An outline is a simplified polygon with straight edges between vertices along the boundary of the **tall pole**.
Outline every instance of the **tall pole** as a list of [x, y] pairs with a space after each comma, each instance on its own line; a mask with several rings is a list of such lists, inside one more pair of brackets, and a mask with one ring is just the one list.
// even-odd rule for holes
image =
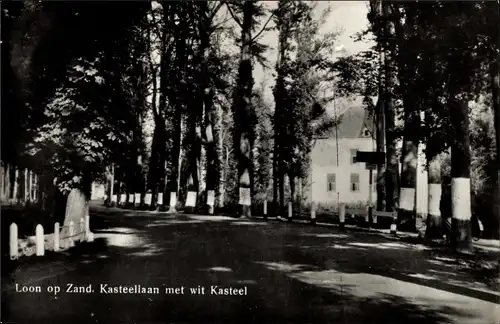
[[339, 166], [339, 150], [338, 131], [338, 125], [339, 123], [337, 119], [337, 111], [335, 101], [336, 93], [334, 88], [333, 103], [334, 112], [335, 126], [335, 130], [336, 148], [336, 164], [338, 168]]
[[111, 175], [110, 188], [110, 192], [109, 199], [111, 203], [112, 199], [114, 191], [114, 174], [115, 176], [114, 167], [114, 162], [111, 166]]

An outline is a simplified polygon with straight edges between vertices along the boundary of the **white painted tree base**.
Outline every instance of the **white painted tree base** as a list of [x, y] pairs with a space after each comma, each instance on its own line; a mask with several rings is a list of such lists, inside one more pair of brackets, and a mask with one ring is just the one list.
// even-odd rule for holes
[[186, 204], [185, 202], [185, 207], [195, 207], [196, 205], [197, 192], [191, 191], [189, 191], [187, 195]]
[[215, 204], [215, 194], [214, 190], [208, 190], [207, 193], [207, 205], [213, 207]]
[[239, 204], [245, 206], [251, 206], [251, 197], [250, 188], [241, 188], [240, 186], [239, 191]]
[[428, 214], [431, 215], [436, 216], [440, 216], [441, 214], [440, 207], [440, 203], [442, 192], [441, 184], [436, 184], [432, 183], [434, 184], [429, 184], [428, 193]]
[[177, 199], [176, 192], [171, 192], [170, 195], [170, 200], [169, 205], [171, 208], [175, 208], [177, 204]]
[[452, 210], [452, 218], [459, 220], [467, 220], [471, 219], [471, 185], [470, 178], [453, 178], [451, 182], [451, 188]]
[[413, 211], [415, 207], [415, 189], [413, 188], [406, 188], [402, 187], [400, 190], [399, 205], [400, 209], [402, 209], [406, 211]]

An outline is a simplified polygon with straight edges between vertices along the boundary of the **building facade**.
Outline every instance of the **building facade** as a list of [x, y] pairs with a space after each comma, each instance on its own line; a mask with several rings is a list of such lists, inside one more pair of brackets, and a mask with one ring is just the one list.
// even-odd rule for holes
[[373, 171], [373, 184], [370, 189], [370, 173], [365, 163], [358, 163], [355, 158], [357, 151], [376, 151], [373, 120], [360, 104], [347, 108], [343, 114], [339, 116], [340, 122], [337, 129], [333, 128], [323, 136], [315, 140], [311, 154], [311, 164], [309, 180], [308, 199], [320, 205], [335, 205], [339, 203], [356, 204], [367, 204], [370, 198], [376, 202], [376, 170]]
[[[342, 202], [352, 206], [366, 206], [371, 201], [375, 206], [377, 197], [376, 187], [377, 177], [377, 170], [372, 170], [372, 185], [370, 189], [370, 172], [366, 167], [366, 163], [355, 162], [356, 151], [376, 151], [375, 126], [373, 119], [368, 112], [364, 109], [363, 105], [358, 103], [348, 107], [340, 117], [339, 125], [330, 130], [321, 137], [316, 139], [311, 152], [311, 164], [307, 191], [307, 201], [326, 206], [335, 206]], [[424, 148], [420, 144], [419, 151], [419, 159], [417, 169], [416, 212], [423, 214], [427, 214], [427, 181], [426, 160], [423, 152]], [[396, 147], [401, 148], [401, 140]]]

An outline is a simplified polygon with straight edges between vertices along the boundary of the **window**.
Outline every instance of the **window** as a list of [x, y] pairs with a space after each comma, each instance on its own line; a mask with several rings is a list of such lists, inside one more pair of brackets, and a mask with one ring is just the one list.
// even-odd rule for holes
[[359, 174], [357, 173], [351, 173], [350, 180], [351, 193], [352, 192], [357, 192], [360, 190], [359, 183]]
[[332, 192], [336, 191], [336, 175], [334, 174], [327, 174], [327, 190], [328, 192]]
[[357, 149], [352, 149], [350, 150], [351, 154], [351, 164], [355, 164], [356, 162]]

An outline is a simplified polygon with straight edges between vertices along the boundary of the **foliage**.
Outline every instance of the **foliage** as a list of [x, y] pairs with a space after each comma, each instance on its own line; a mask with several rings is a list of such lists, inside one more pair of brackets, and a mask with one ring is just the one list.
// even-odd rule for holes
[[[306, 178], [309, 167], [309, 156], [314, 136], [324, 129], [333, 126], [333, 121], [326, 116], [324, 106], [329, 100], [322, 96], [321, 92], [325, 82], [329, 80], [328, 69], [331, 64], [329, 57], [332, 52], [337, 33], [320, 34], [320, 29], [325, 21], [312, 19], [314, 7], [303, 1], [297, 1], [290, 4], [281, 1], [276, 13], [277, 17], [276, 23], [280, 33], [280, 46], [279, 61], [276, 68], [277, 72], [277, 81], [274, 90], [276, 105], [275, 128], [275, 139], [278, 143], [279, 149], [279, 158], [283, 166], [283, 171], [288, 173], [290, 177]], [[322, 14], [326, 16], [326, 12]]]
[[257, 115], [256, 132], [256, 140], [254, 150], [254, 183], [255, 199], [259, 199], [261, 200], [268, 196], [269, 185], [271, 180], [272, 162], [271, 158], [273, 141], [272, 136], [272, 124], [271, 120], [272, 114], [270, 106], [265, 101], [263, 95], [263, 86], [262, 89], [255, 90], [252, 104], [253, 104]]

